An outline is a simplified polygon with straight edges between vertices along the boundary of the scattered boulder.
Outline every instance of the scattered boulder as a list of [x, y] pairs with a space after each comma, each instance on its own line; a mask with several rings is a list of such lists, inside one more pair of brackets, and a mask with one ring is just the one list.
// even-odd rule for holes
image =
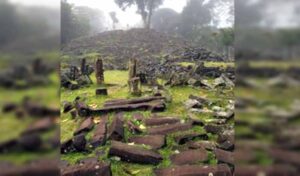
[[149, 128], [147, 129], [148, 133], [149, 134], [153, 134], [151, 135], [158, 134], [165, 135], [167, 134], [176, 132], [181, 131], [185, 131], [190, 129], [191, 127], [192, 129], [192, 123], [183, 123], [185, 124], [179, 123], [174, 123], [176, 124], [171, 124], [160, 126]]
[[85, 151], [86, 146], [87, 142], [85, 138], [85, 134], [81, 134], [74, 136], [73, 141], [73, 145], [76, 150], [80, 152], [83, 151]]
[[108, 93], [107, 88], [97, 88], [95, 92], [96, 92], [96, 95], [108, 95]]
[[99, 162], [94, 163], [88, 162], [86, 163], [73, 165], [66, 167], [63, 170], [62, 168], [61, 175], [64, 176], [92, 176], [90, 175], [97, 176], [110, 176], [112, 175], [111, 171], [110, 164]]
[[159, 117], [155, 118], [149, 118], [144, 120], [146, 126], [155, 126], [159, 125], [172, 124], [180, 122], [180, 119], [172, 117]]

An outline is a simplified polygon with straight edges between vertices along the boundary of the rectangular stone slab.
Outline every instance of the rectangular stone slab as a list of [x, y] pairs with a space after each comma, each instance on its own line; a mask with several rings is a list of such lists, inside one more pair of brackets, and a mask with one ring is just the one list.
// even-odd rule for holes
[[113, 122], [112, 123], [109, 128], [108, 133], [108, 137], [109, 139], [119, 141], [123, 141], [124, 139], [124, 123], [120, 116], [116, 115], [114, 118]]
[[110, 167], [110, 164], [103, 163], [97, 162], [99, 163], [91, 163], [79, 164], [66, 167], [63, 170], [62, 168], [61, 175], [64, 176], [110, 176], [112, 175]]
[[203, 162], [208, 160], [208, 155], [206, 150], [202, 149], [197, 149], [195, 150], [189, 150], [183, 151], [178, 154], [171, 155], [170, 160], [171, 158], [172, 164], [178, 165], [195, 164], [199, 162]]
[[273, 150], [269, 151], [271, 156], [275, 160], [279, 162], [288, 164], [293, 165], [299, 168], [300, 168], [300, 153], [297, 151], [293, 151], [278, 149], [271, 149]]
[[172, 124], [180, 122], [180, 119], [172, 117], [158, 117], [154, 118], [149, 118], [144, 120], [146, 126], [155, 126], [159, 125]]
[[89, 115], [98, 115], [105, 114], [113, 112], [131, 111], [142, 110], [140, 111], [145, 111], [160, 112], [165, 110], [166, 106], [164, 102], [160, 101], [151, 102], [135, 104], [130, 104], [120, 105], [108, 106], [98, 109], [89, 109], [88, 112]]
[[221, 164], [216, 166], [212, 166], [206, 165], [207, 166], [195, 165], [191, 165], [177, 166], [168, 168], [160, 169], [156, 169], [155, 172], [156, 176], [209, 176], [209, 174], [212, 174], [214, 176], [232, 176], [232, 174], [229, 167], [228, 166], [224, 164]]
[[132, 137], [128, 139], [128, 142], [132, 142], [136, 144], [143, 144], [151, 146], [151, 148], [156, 149], [162, 148], [166, 143], [166, 139], [164, 135], [147, 135], [145, 136], [138, 136]]
[[92, 129], [94, 126], [93, 118], [92, 117], [88, 117], [90, 118], [85, 119], [81, 124], [79, 128], [74, 132], [74, 135], [77, 135], [83, 132], [87, 132], [91, 130], [92, 130]]
[[111, 106], [121, 105], [132, 104], [137, 104], [150, 102], [156, 100], [163, 100], [166, 98], [164, 97], [158, 96], [154, 96], [152, 97], [135, 98], [133, 99], [119, 99], [106, 101], [104, 104], [104, 107]]
[[149, 128], [147, 130], [149, 135], [150, 134], [158, 134], [165, 135], [171, 133], [173, 133], [179, 131], [184, 131], [189, 129], [192, 128], [192, 123], [183, 123], [185, 124], [179, 123], [175, 123], [177, 124], [172, 124], [160, 126]]
[[234, 165], [234, 152], [231, 152], [223, 150], [216, 148], [214, 151], [215, 154], [218, 161], [221, 162], [230, 164]]
[[104, 145], [106, 141], [107, 127], [108, 120], [108, 116], [104, 116], [106, 117], [102, 117], [99, 123], [99, 124], [96, 125], [93, 137], [92, 136], [91, 145], [94, 147], [96, 147], [100, 145]]
[[145, 149], [139, 146], [128, 145], [128, 144], [115, 141], [112, 141], [112, 143], [111, 147], [109, 151], [109, 156], [116, 156], [120, 157], [122, 161], [144, 164], [152, 164], [156, 165], [160, 163], [161, 162], [163, 158], [162, 157], [159, 153], [153, 152], [155, 151]]
[[207, 140], [208, 138], [207, 134], [206, 133], [202, 133], [192, 132], [193, 133], [180, 134], [175, 136], [175, 142], [179, 144], [184, 144], [197, 138], [199, 138], [203, 140]]

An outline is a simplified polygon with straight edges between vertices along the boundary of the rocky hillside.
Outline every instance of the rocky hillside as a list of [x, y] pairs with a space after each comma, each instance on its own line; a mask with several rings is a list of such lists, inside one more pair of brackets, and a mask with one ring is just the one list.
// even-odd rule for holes
[[161, 60], [162, 58], [175, 60], [180, 59], [187, 60], [191, 59], [208, 60], [223, 60], [222, 58], [215, 55], [203, 48], [197, 48], [187, 41], [177, 36], [172, 36], [160, 33], [153, 30], [137, 29], [133, 29], [125, 31], [121, 30], [104, 32], [97, 35], [96, 36], [86, 37], [74, 40], [70, 43], [62, 48], [63, 54], [72, 57], [83, 57], [87, 55], [93, 56], [99, 54], [106, 60], [105, 65], [106, 68], [117, 69], [125, 69], [129, 58], [135, 58], [142, 62], [157, 61]]

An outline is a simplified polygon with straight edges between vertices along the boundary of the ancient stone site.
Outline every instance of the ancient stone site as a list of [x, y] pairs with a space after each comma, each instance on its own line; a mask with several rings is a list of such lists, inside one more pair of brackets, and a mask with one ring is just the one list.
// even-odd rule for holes
[[[63, 175], [138, 175], [142, 176], [149, 175], [167, 176], [182, 175], [232, 175], [234, 168], [233, 164], [234, 132], [233, 128], [234, 120], [234, 102], [233, 91], [235, 75], [234, 63], [203, 48], [190, 45], [182, 39], [145, 29], [133, 29], [126, 31], [114, 31], [102, 33], [92, 38], [85, 38], [71, 43], [62, 50], [69, 58], [61, 64], [61, 117], [60, 121], [61, 129], [61, 169]], [[76, 55], [82, 50], [88, 54], [82, 55]], [[96, 50], [93, 54], [87, 53]]]

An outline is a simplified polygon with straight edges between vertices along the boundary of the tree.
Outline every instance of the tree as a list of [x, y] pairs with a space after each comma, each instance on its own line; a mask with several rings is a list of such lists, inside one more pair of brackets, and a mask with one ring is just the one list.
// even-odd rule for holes
[[227, 59], [231, 58], [230, 57], [230, 48], [233, 47], [234, 43], [234, 32], [233, 28], [229, 27], [230, 28], [224, 28], [220, 29], [220, 38], [221, 42], [225, 48], [225, 51]]
[[141, 15], [144, 25], [144, 27], [149, 29], [151, 24], [151, 20], [153, 13], [154, 10], [160, 6], [163, 2], [163, 0], [115, 0], [115, 3], [123, 10], [133, 5], [136, 5], [137, 7], [137, 13]]
[[115, 29], [115, 25], [119, 22], [118, 18], [116, 16], [116, 12], [111, 12], [109, 13], [111, 18], [113, 22], [113, 29]]
[[73, 39], [81, 36], [88, 35], [90, 31], [90, 26], [89, 19], [85, 17], [80, 17], [75, 15], [73, 11], [73, 6], [66, 1], [68, 0], [62, 0], [61, 3], [61, 42], [62, 44], [66, 44], [67, 43]]
[[179, 19], [180, 15], [175, 11], [173, 9], [165, 8], [161, 8], [163, 9], [158, 9], [158, 10], [154, 12], [152, 20], [152, 27], [156, 30], [160, 32], [171, 33], [176, 33], [179, 23]]
[[211, 10], [209, 4], [204, 4], [204, 0], [189, 0], [183, 10], [181, 16], [180, 22], [179, 31], [183, 36], [188, 38], [191, 39], [197, 37], [193, 35], [194, 31], [196, 31], [201, 28], [207, 26], [211, 23], [212, 19]]

